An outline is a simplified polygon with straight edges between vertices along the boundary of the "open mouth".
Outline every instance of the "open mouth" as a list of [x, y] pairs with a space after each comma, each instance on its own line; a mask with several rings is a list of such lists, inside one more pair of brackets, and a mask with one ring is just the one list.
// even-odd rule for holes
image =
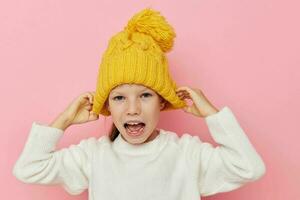
[[146, 125], [145, 123], [141, 122], [139, 123], [124, 123], [124, 126], [127, 132], [127, 134], [131, 135], [132, 136], [138, 136], [142, 134]]

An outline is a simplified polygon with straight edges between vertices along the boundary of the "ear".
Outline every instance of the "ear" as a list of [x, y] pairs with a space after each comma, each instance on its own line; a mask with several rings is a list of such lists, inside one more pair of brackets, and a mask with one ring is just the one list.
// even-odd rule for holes
[[105, 104], [104, 104], [107, 110], [110, 112], [110, 106], [109, 108], [108, 98], [105, 102]]
[[162, 99], [161, 98], [160, 106], [160, 110], [164, 109], [166, 105], [166, 100]]

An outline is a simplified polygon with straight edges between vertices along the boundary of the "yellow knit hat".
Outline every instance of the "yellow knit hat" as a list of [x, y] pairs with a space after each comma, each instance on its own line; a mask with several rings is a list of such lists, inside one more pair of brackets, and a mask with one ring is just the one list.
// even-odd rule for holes
[[109, 41], [108, 47], [103, 55], [98, 74], [97, 83], [92, 111], [97, 114], [101, 114], [108, 117], [111, 113], [105, 108], [104, 104], [111, 90], [116, 86], [127, 83], [131, 83], [140, 84], [150, 88], [155, 91], [167, 101], [164, 110], [171, 110], [185, 107], [187, 104], [177, 96], [176, 92], [177, 86], [170, 76], [168, 66], [168, 62], [164, 53], [170, 51], [173, 46], [173, 41], [176, 35], [173, 29], [159, 12], [149, 8], [147, 8], [132, 16], [124, 30], [113, 36]]

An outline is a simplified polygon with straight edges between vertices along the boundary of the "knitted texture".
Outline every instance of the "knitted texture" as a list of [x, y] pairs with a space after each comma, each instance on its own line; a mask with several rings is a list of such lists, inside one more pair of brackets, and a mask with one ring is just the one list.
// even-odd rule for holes
[[165, 53], [171, 50], [174, 43], [174, 39], [176, 35], [173, 28], [159, 12], [149, 8], [146, 8], [133, 16], [123, 30], [112, 37], [109, 41], [108, 47], [103, 54], [98, 73], [97, 82], [92, 111], [97, 114], [101, 114], [108, 117], [111, 113], [105, 108], [104, 104], [111, 90], [117, 86], [123, 84], [140, 84], [150, 88], [155, 91], [167, 101], [165, 107], [162, 111], [182, 108], [187, 106], [186, 102], [180, 99], [176, 94], [177, 85], [170, 75], [168, 66], [168, 62]]

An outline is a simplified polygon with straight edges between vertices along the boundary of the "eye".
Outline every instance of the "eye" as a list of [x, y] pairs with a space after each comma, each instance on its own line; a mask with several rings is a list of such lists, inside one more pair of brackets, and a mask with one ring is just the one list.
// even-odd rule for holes
[[152, 97], [151, 96], [153, 95], [149, 93], [143, 93], [142, 96]]
[[[120, 96], [115, 96], [113, 99], [113, 100], [118, 101], [123, 99], [125, 97], [118, 95]], [[140, 96], [151, 97], [152, 95], [152, 94], [147, 92], [145, 93], [144, 93]]]
[[116, 101], [117, 100], [121, 100], [119, 97], [123, 98], [123, 96], [117, 96], [112, 99]]

